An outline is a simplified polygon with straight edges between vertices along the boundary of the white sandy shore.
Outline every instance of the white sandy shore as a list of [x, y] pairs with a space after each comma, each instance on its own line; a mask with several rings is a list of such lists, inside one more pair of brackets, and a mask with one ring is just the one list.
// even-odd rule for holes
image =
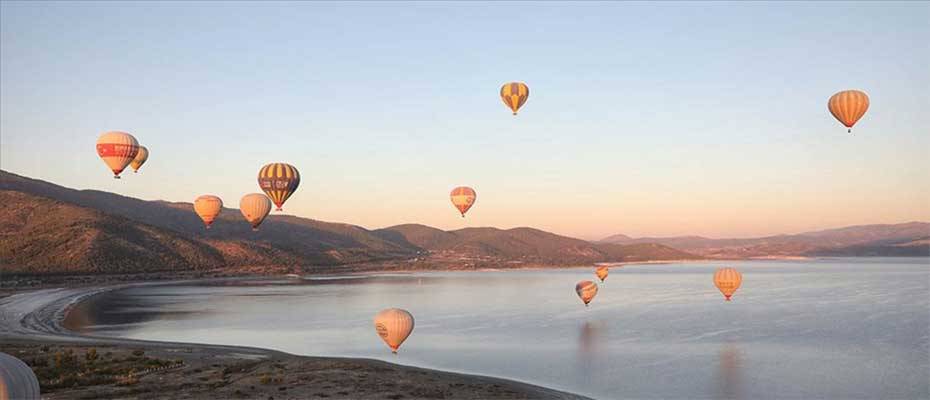
[[[343, 388], [335, 398], [368, 398], [367, 391], [377, 392], [386, 379], [402, 379], [409, 390], [404, 398], [418, 398], [429, 397], [426, 393], [441, 386], [445, 398], [480, 398], [581, 399], [586, 397], [514, 381], [490, 377], [453, 373], [392, 364], [377, 360], [324, 357], [304, 357], [273, 350], [249, 347], [163, 342], [81, 335], [64, 328], [62, 324], [70, 308], [83, 300], [100, 293], [121, 288], [154, 285], [171, 285], [193, 282], [185, 281], [138, 283], [96, 287], [43, 289], [19, 293], [0, 299], [0, 341], [3, 345], [52, 343], [60, 345], [122, 347], [144, 348], [148, 350], [175, 353], [180, 351], [197, 353], [199, 359], [224, 360], [265, 360], [293, 365], [296, 370], [318, 371], [321, 365], [331, 369], [345, 369], [350, 372], [369, 371], [361, 377], [371, 382], [354, 380], [350, 383], [342, 383]], [[169, 397], [182, 398], [201, 398], [203, 393], [183, 389]], [[59, 393], [55, 398], [66, 398], [87, 396], [87, 388], [71, 396]], [[300, 385], [295, 385], [290, 395], [302, 393]], [[96, 395], [109, 397], [113, 394], [97, 390]], [[154, 398], [168, 394], [156, 392]], [[245, 280], [270, 280], [266, 279], [249, 279]]]

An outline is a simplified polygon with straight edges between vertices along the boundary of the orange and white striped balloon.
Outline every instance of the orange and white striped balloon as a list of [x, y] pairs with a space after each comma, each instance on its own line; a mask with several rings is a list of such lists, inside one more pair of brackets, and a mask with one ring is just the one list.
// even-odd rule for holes
[[528, 86], [521, 82], [510, 82], [504, 84], [501, 88], [500, 95], [504, 104], [512, 110], [513, 115], [517, 115], [517, 111], [525, 104], [528, 98], [529, 92]]
[[596, 276], [600, 279], [601, 282], [605, 282], [604, 281], [608, 275], [610, 269], [606, 266], [600, 266], [598, 267], [597, 267], [595, 272]]
[[828, 108], [832, 115], [841, 123], [848, 128], [848, 132], [851, 133], [851, 129], [866, 112], [870, 104], [867, 94], [858, 90], [846, 90], [837, 93], [830, 97], [828, 104]]
[[731, 297], [740, 286], [742, 280], [741, 273], [732, 268], [721, 268], [716, 271], [714, 275], [714, 284], [726, 298], [726, 301], [730, 301]]
[[149, 155], [148, 149], [144, 146], [140, 146], [137, 154], [131, 162], [130, 165], [133, 169], [133, 172], [136, 173], [147, 160]]
[[194, 202], [194, 208], [195, 212], [203, 221], [207, 229], [209, 229], [217, 216], [219, 215], [222, 210], [223, 204], [222, 200], [218, 197], [213, 195], [201, 195]]
[[257, 193], [252, 193], [244, 196], [240, 201], [240, 210], [243, 216], [251, 225], [253, 230], [257, 231], [259, 226], [271, 211], [272, 205], [271, 201], [266, 195]]
[[119, 179], [119, 175], [136, 156], [139, 150], [139, 144], [135, 137], [128, 133], [119, 131], [113, 131], [102, 134], [98, 139], [96, 145], [96, 149], [99, 156], [111, 170], [114, 174], [114, 178]]
[[476, 192], [472, 188], [463, 186], [461, 187], [457, 187], [452, 190], [450, 194], [451, 201], [455, 208], [459, 210], [463, 218], [465, 217], [465, 213], [472, 207], [476, 200]]
[[579, 296], [586, 306], [591, 302], [598, 292], [598, 288], [596, 284], [591, 281], [585, 280], [577, 283], [575, 288], [577, 296]]
[[396, 355], [398, 349], [401, 345], [409, 336], [414, 328], [414, 319], [411, 313], [405, 310], [396, 308], [384, 309], [376, 315], [374, 319], [375, 328], [377, 333], [382, 339], [392, 350]]

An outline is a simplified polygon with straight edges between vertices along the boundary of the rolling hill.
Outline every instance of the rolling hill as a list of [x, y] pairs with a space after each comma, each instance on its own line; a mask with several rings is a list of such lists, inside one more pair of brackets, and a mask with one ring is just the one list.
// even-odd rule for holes
[[353, 225], [320, 221], [288, 215], [270, 215], [258, 232], [253, 232], [236, 209], [224, 208], [210, 230], [205, 230], [190, 203], [147, 201], [96, 190], [76, 190], [0, 170], [0, 265], [4, 270], [28, 273], [135, 273], [163, 271], [224, 269], [256, 271], [329, 266], [336, 272], [343, 265], [387, 261], [402, 263], [410, 258], [426, 259], [440, 269], [463, 257], [479, 257], [491, 264], [513, 261], [546, 265], [560, 265], [612, 261], [696, 258], [690, 254], [656, 244], [595, 244], [530, 228], [501, 229], [491, 228], [470, 228], [448, 232], [422, 225], [408, 225], [372, 230]]
[[794, 234], [752, 238], [715, 239], [696, 236], [631, 238], [625, 235], [616, 235], [603, 239], [601, 243], [633, 244], [638, 243], [659, 243], [685, 251], [713, 258], [733, 258], [779, 256], [930, 256], [930, 223], [920, 222], [909, 222], [897, 224], [863, 225]]
[[531, 228], [523, 227], [504, 230], [490, 227], [468, 228], [451, 231], [444, 231], [423, 225], [405, 224], [376, 230], [375, 233], [402, 246], [410, 245], [439, 254], [454, 254], [470, 257], [481, 257], [530, 263], [546, 263], [571, 264], [614, 261], [670, 260], [699, 258], [694, 255], [662, 245], [654, 244], [634, 244], [628, 245], [597, 243], [592, 243]]

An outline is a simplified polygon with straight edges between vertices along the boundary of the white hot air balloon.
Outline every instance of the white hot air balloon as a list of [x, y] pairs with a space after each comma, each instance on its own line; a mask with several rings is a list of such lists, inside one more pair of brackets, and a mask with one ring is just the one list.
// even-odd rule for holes
[[0, 353], [0, 400], [40, 400], [40, 388], [38, 380], [32, 369], [22, 361], [17, 358], [5, 353]]
[[259, 226], [271, 211], [272, 205], [271, 201], [266, 195], [257, 193], [252, 193], [244, 196], [240, 201], [240, 210], [245, 219], [250, 223], [253, 229], [257, 231]]

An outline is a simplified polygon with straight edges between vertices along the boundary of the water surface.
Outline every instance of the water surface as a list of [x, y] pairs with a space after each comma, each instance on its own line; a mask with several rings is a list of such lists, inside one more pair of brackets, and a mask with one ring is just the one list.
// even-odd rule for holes
[[[257, 346], [301, 354], [376, 358], [404, 364], [510, 378], [600, 398], [929, 398], [930, 389], [930, 259], [886, 259], [882, 258], [641, 265], [613, 268], [590, 307], [584, 307], [573, 291], [576, 281], [593, 278], [593, 268], [397, 274], [240, 284], [143, 287], [108, 293], [80, 306], [67, 323], [88, 334], [145, 339]], [[416, 329], [395, 357], [381, 341], [372, 325], [372, 316], [387, 306], [408, 309], [416, 318]], [[743, 274], [743, 284], [731, 302], [725, 302], [711, 282], [713, 270], [723, 265], [737, 267]]]

